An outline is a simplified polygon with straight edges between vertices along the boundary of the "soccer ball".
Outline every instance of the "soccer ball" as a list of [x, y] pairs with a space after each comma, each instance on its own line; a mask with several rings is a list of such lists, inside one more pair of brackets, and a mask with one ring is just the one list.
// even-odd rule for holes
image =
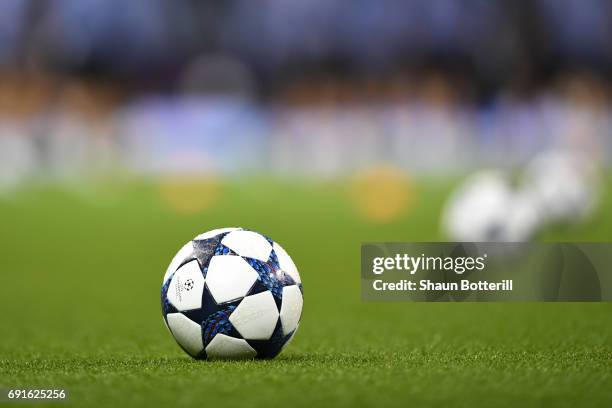
[[199, 235], [182, 247], [171, 262], [163, 279], [161, 294], [161, 307], [164, 320], [169, 330], [181, 348], [195, 359], [237, 358], [272, 358], [279, 354], [295, 334], [301, 317], [303, 302], [303, 289], [297, 269], [291, 258], [281, 246], [264, 235], [240, 228], [224, 228], [210, 231]]
[[547, 223], [570, 222], [579, 222], [587, 219], [594, 214], [597, 207], [599, 196], [599, 180], [597, 168], [592, 161], [576, 152], [572, 153], [559, 150], [542, 153], [535, 158], [527, 167], [523, 175], [523, 190], [532, 196], [537, 203], [541, 214], [545, 218]]
[[483, 170], [469, 177], [452, 194], [443, 210], [442, 219], [442, 228], [445, 235], [454, 241], [461, 242], [524, 242], [530, 240], [540, 226], [540, 222], [536, 206], [530, 196], [514, 190], [507, 176], [502, 172], [494, 170]]

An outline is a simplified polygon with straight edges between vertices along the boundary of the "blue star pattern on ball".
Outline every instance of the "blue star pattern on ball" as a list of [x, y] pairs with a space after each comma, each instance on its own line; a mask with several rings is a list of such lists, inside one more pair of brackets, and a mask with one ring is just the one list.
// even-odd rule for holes
[[[259, 280], [270, 290], [275, 297], [282, 300], [282, 287], [295, 284], [294, 280], [280, 268], [273, 250], [270, 258], [266, 263], [259, 260], [250, 258], [244, 258], [257, 272], [259, 276]], [[276, 261], [272, 260], [273, 256]]]
[[237, 254], [223, 244], [219, 244], [216, 248], [214, 254], [215, 255], [237, 255]]
[[204, 340], [205, 344], [208, 344], [214, 337], [218, 333], [229, 334], [233, 331], [233, 327], [229, 321], [229, 317], [231, 313], [235, 310], [236, 306], [230, 306], [225, 309], [220, 310], [210, 315], [202, 324]]
[[170, 278], [162, 285], [161, 296], [161, 301], [162, 311], [164, 315], [164, 316], [169, 313], [171, 312], [175, 312], [176, 310], [172, 304], [170, 302], [167, 297], [167, 293], [172, 279], [174, 275], [174, 274], [170, 276]]

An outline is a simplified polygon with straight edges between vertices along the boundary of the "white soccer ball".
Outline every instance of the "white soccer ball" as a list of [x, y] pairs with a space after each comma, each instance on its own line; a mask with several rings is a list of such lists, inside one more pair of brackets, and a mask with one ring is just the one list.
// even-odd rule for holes
[[161, 295], [162, 314], [168, 328], [181, 348], [195, 359], [230, 358], [272, 358], [279, 354], [295, 334], [301, 317], [303, 302], [303, 290], [298, 270], [289, 255], [280, 245], [264, 235], [240, 228], [225, 228], [209, 231], [196, 237], [181, 248], [170, 264], [163, 279]]
[[514, 191], [508, 178], [504, 173], [494, 170], [483, 170], [471, 176], [454, 191], [447, 202], [442, 215], [442, 227], [444, 235], [451, 240], [459, 242], [522, 242], [530, 240], [539, 226], [539, 217], [533, 202], [529, 196]]
[[553, 151], [544, 153], [536, 157], [527, 167], [523, 174], [522, 187], [526, 194], [532, 196], [546, 222], [579, 222], [593, 215], [599, 201], [599, 179], [596, 166], [585, 157], [579, 154], [560, 151]]

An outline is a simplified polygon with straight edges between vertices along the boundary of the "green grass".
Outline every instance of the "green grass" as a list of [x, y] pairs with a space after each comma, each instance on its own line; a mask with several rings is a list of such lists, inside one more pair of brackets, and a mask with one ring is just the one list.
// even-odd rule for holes
[[[436, 222], [448, 186], [431, 183], [420, 184], [414, 211], [389, 224], [370, 223], [357, 217], [346, 190], [338, 185], [255, 181], [226, 183], [220, 202], [199, 215], [179, 215], [163, 205], [151, 184], [138, 184], [91, 189], [87, 195], [58, 188], [37, 186], [21, 191], [13, 198], [0, 200], [1, 295], [0, 386], [21, 388], [50, 387], [67, 388], [72, 406], [241, 406], [399, 406], [484, 406], [612, 406], [612, 304], [474, 303], [362, 303], [360, 299], [359, 246], [361, 241], [427, 241], [440, 239]], [[274, 361], [222, 362], [193, 361], [178, 348], [163, 325], [159, 309], [159, 286], [166, 265], [179, 247], [197, 233], [213, 228], [238, 225], [266, 233], [284, 245], [300, 268], [305, 290], [305, 308], [300, 329], [288, 349]], [[592, 225], [547, 231], [543, 238], [563, 240], [611, 240], [612, 212], [601, 214]], [[604, 207], [612, 202], [606, 195]]]

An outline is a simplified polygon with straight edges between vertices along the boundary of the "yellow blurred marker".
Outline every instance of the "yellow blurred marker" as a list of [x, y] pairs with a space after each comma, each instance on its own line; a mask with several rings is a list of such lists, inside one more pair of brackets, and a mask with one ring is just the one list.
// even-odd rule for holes
[[218, 179], [213, 176], [165, 176], [159, 180], [156, 186], [161, 201], [168, 207], [177, 213], [183, 215], [192, 215], [200, 213], [211, 208], [218, 203], [222, 194], [222, 188]]
[[412, 208], [414, 201], [414, 188], [411, 178], [400, 169], [386, 165], [372, 167], [357, 174], [352, 183], [351, 194], [353, 202], [359, 215], [370, 221], [385, 223], [396, 220]]

